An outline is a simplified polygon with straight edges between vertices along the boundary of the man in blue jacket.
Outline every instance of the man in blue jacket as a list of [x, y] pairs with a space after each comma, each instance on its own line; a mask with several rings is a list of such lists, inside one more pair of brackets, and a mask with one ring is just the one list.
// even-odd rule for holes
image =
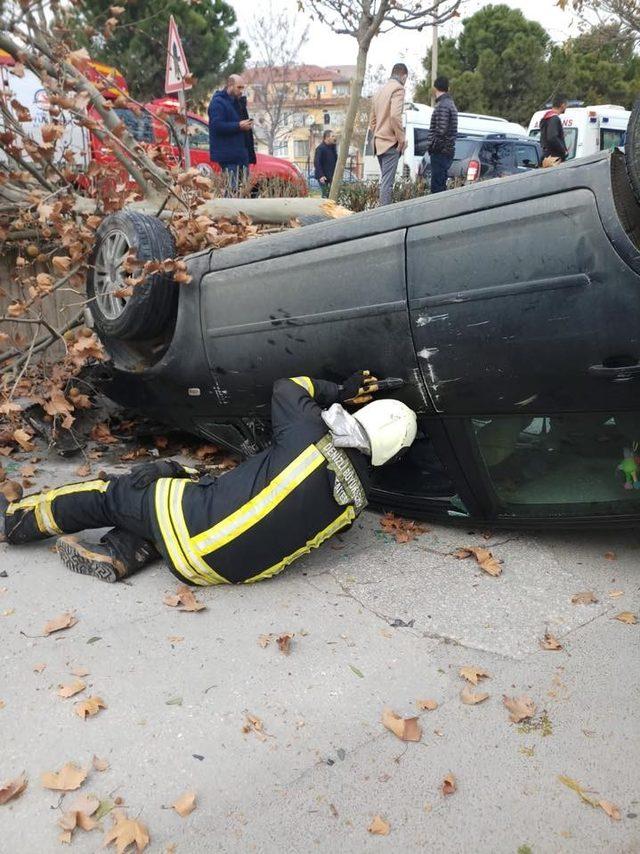
[[323, 132], [322, 141], [315, 150], [314, 163], [315, 177], [320, 184], [322, 197], [328, 199], [337, 161], [337, 141], [335, 133], [332, 130], [328, 129]]
[[253, 127], [253, 119], [243, 118], [240, 99], [244, 96], [245, 84], [240, 75], [232, 75], [228, 78], [226, 87], [214, 93], [208, 108], [209, 124], [210, 156], [211, 160], [218, 163], [228, 178], [229, 190], [236, 192], [242, 174], [249, 166], [249, 154], [246, 140]]

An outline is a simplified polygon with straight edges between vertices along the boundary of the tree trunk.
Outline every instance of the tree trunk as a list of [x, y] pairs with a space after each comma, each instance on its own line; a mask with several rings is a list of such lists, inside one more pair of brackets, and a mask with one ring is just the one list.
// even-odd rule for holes
[[[220, 198], [207, 201], [197, 208], [196, 214], [209, 216], [213, 220], [221, 218], [235, 219], [241, 214], [248, 215], [255, 224], [286, 224], [299, 217], [316, 216], [335, 219], [350, 215], [350, 211], [326, 199], [312, 198], [263, 198], [249, 199]], [[132, 204], [131, 209], [148, 210], [145, 202]]]
[[329, 197], [333, 201], [337, 200], [341, 188], [343, 176], [362, 92], [365, 74], [369, 44], [359, 45], [355, 77], [352, 83], [349, 105], [347, 111], [343, 132]]

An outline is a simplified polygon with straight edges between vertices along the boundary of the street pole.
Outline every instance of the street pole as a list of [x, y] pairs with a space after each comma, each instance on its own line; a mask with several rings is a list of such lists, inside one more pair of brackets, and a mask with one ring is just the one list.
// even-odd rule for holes
[[190, 154], [189, 136], [188, 131], [188, 120], [185, 91], [183, 86], [178, 93], [180, 109], [184, 119], [184, 132], [183, 153], [186, 170], [190, 169], [191, 165]]
[[[431, 85], [432, 89], [431, 98], [431, 106], [435, 107], [435, 95], [433, 91], [433, 86], [437, 77], [438, 61], [438, 26], [437, 22], [434, 22], [433, 26], [431, 56]], [[437, 8], [436, 6], [435, 14], [437, 15]]]

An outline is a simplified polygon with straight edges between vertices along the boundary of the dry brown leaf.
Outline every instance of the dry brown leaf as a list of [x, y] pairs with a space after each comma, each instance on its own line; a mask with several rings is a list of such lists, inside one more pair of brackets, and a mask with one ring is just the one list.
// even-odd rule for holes
[[381, 517], [380, 524], [380, 528], [384, 533], [392, 535], [395, 539], [397, 543], [403, 544], [407, 543], [420, 536], [429, 530], [426, 526], [415, 521], [397, 517], [392, 513], [386, 513]]
[[171, 636], [167, 636], [167, 640], [171, 643], [178, 643], [184, 641], [184, 636], [181, 636], [173, 635]]
[[0, 710], [4, 709], [6, 705], [4, 701], [2, 700], [0, 700]]
[[374, 835], [378, 835], [385, 836], [389, 835], [390, 829], [390, 824], [383, 819], [380, 815], [375, 815], [372, 821], [368, 828], [368, 832]]
[[267, 634], [261, 634], [258, 639], [258, 643], [262, 648], [266, 648], [269, 644], [271, 640], [271, 635]]
[[20, 499], [22, 495], [22, 489], [20, 485], [17, 481], [9, 480], [5, 480], [0, 486], [0, 491], [9, 502], [12, 502]]
[[290, 654], [291, 646], [291, 641], [294, 636], [294, 633], [283, 633], [276, 638], [276, 642], [280, 651], [281, 652], [286, 655]]
[[74, 612], [65, 612], [65, 613], [47, 622], [42, 632], [46, 635], [50, 635], [51, 633], [69, 628], [73, 626], [78, 622], [73, 613]]
[[604, 558], [607, 560], [614, 561], [618, 558], [617, 557], [616, 553], [612, 551], [609, 551], [604, 554]]
[[193, 792], [186, 792], [172, 804], [173, 809], [182, 817], [185, 817], [191, 813], [196, 807], [196, 794]]
[[87, 771], [78, 767], [73, 763], [66, 763], [59, 772], [46, 772], [41, 775], [41, 782], [44, 788], [60, 791], [71, 791], [79, 788], [87, 777]]
[[12, 434], [13, 439], [17, 442], [24, 451], [32, 451], [35, 447], [31, 440], [32, 436], [23, 429], [19, 428], [14, 430]]
[[577, 604], [584, 605], [597, 603], [598, 600], [593, 591], [584, 591], [579, 593], [575, 594], [571, 597], [571, 604]]
[[438, 708], [438, 704], [435, 700], [427, 699], [421, 699], [416, 701], [418, 708], [423, 711], [430, 711], [434, 710]]
[[251, 714], [245, 714], [245, 722], [242, 728], [242, 732], [246, 734], [252, 732], [256, 734], [262, 741], [266, 741], [266, 736], [263, 731], [264, 727], [262, 720], [256, 716]]
[[618, 807], [612, 803], [604, 800], [599, 800], [598, 805], [609, 817], [616, 821], [621, 821], [621, 815], [620, 811]]
[[540, 647], [545, 650], [554, 651], [558, 651], [563, 649], [563, 645], [560, 643], [556, 637], [547, 631], [543, 637], [539, 642]]
[[463, 703], [467, 705], [475, 705], [484, 701], [489, 697], [489, 693], [474, 693], [469, 685], [465, 685], [460, 693], [460, 698]]
[[20, 795], [25, 789], [27, 785], [27, 779], [24, 772], [18, 777], [7, 781], [0, 786], [0, 805], [4, 804]]
[[536, 706], [533, 700], [527, 695], [523, 695], [519, 697], [509, 697], [503, 694], [503, 704], [510, 712], [509, 718], [511, 722], [518, 723], [531, 717], [535, 714]]
[[477, 685], [480, 679], [489, 678], [490, 674], [486, 671], [484, 669], [473, 666], [465, 666], [460, 668], [459, 675], [474, 685]]
[[128, 818], [125, 812], [118, 810], [113, 813], [113, 824], [111, 828], [105, 835], [103, 841], [103, 847], [113, 844], [116, 848], [117, 854], [123, 854], [128, 847], [135, 844], [137, 853], [139, 854], [149, 845], [150, 839], [147, 827], [139, 822]]
[[47, 665], [46, 663], [39, 663], [33, 666], [33, 671], [39, 674], [43, 672], [46, 669]]
[[95, 770], [99, 772], [103, 772], [109, 769], [110, 766], [108, 761], [97, 756], [93, 755], [92, 761], [92, 765]]
[[86, 684], [82, 680], [77, 680], [71, 683], [62, 684], [59, 686], [58, 695], [63, 698], [69, 698], [80, 692], [86, 688]]
[[96, 696], [92, 696], [75, 704], [74, 709], [75, 714], [82, 718], [84, 720], [88, 716], [93, 716], [97, 714], [101, 708], [107, 708], [102, 698]]
[[80, 666], [76, 666], [71, 669], [71, 673], [76, 676], [81, 678], [89, 675], [90, 671], [86, 667]]
[[446, 796], [451, 795], [457, 791], [457, 782], [455, 777], [451, 772], [443, 778], [441, 788], [442, 794]]
[[638, 620], [637, 615], [628, 611], [617, 614], [614, 619], [626, 624], [631, 625], [637, 624]]
[[488, 574], [495, 577], [502, 573], [502, 567], [500, 561], [493, 557], [492, 553], [487, 549], [482, 547], [464, 547], [455, 551], [452, 555], [458, 559], [465, 559], [473, 555], [481, 569]]
[[178, 610], [183, 611], [195, 612], [206, 609], [206, 605], [196, 600], [195, 596], [191, 589], [185, 585], [179, 587], [174, 595], [168, 595], [164, 597], [163, 602], [171, 607], [182, 606]]
[[565, 775], [559, 775], [558, 779], [561, 783], [577, 793], [582, 801], [593, 807], [598, 807], [599, 805], [598, 800], [591, 797], [587, 793], [591, 791], [586, 789], [576, 780]]
[[412, 741], [416, 742], [421, 740], [422, 732], [418, 717], [402, 718], [389, 708], [384, 708], [382, 715], [382, 721], [383, 725], [400, 739], [404, 741]]
[[623, 595], [624, 595], [624, 591], [622, 590], [613, 590], [608, 593], [609, 598], [618, 598]]
[[82, 464], [75, 470], [75, 474], [80, 477], [88, 477], [91, 473], [91, 469], [90, 465], [86, 464]]

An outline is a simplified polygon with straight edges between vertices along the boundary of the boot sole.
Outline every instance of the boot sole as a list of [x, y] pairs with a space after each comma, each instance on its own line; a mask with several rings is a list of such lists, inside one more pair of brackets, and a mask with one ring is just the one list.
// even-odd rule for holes
[[118, 574], [117, 561], [101, 554], [92, 552], [75, 541], [68, 538], [60, 538], [57, 542], [57, 551], [64, 565], [70, 570], [79, 574], [91, 576], [107, 583], [115, 583], [124, 574], [124, 568]]

